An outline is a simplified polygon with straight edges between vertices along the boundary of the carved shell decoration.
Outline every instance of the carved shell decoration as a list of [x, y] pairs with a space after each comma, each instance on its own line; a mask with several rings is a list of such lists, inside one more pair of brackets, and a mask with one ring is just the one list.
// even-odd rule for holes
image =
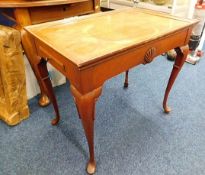
[[148, 49], [145, 54], [144, 59], [144, 64], [146, 64], [152, 62], [156, 53], [156, 48], [152, 47]]

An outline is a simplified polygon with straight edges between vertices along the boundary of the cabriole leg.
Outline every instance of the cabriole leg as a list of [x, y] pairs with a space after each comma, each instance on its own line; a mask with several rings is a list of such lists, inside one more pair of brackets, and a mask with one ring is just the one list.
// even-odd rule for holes
[[56, 118], [53, 119], [51, 123], [52, 125], [56, 125], [59, 121], [60, 120], [60, 116], [58, 107], [55, 95], [53, 91], [53, 89], [50, 78], [48, 73], [47, 66], [47, 61], [43, 59], [41, 59], [37, 67], [41, 77], [41, 82], [42, 80], [44, 88], [46, 91], [47, 95], [50, 99], [52, 103], [56, 114]]
[[30, 64], [36, 77], [38, 81], [41, 93], [39, 101], [39, 105], [43, 107], [49, 105], [50, 101], [47, 95], [46, 96], [46, 91], [41, 80], [39, 72], [37, 66], [37, 61], [39, 61], [37, 57], [37, 56], [33, 41], [32, 39], [26, 31], [22, 29], [21, 32], [22, 44], [27, 57]]
[[94, 153], [94, 128], [95, 110], [95, 104], [102, 91], [102, 87], [100, 87], [84, 95], [82, 95], [72, 84], [71, 87], [71, 91], [73, 95], [81, 120], [84, 130], [88, 144], [89, 148], [90, 157], [89, 161], [87, 165], [87, 173], [90, 174], [94, 174], [96, 170], [96, 165]]
[[187, 57], [189, 50], [188, 46], [186, 46], [179, 48], [180, 47], [175, 48], [175, 50], [177, 54], [175, 62], [169, 79], [165, 93], [163, 103], [164, 112], [167, 113], [169, 113], [171, 110], [171, 108], [167, 106], [167, 100], [171, 89], [174, 83], [176, 78], [182, 67]]

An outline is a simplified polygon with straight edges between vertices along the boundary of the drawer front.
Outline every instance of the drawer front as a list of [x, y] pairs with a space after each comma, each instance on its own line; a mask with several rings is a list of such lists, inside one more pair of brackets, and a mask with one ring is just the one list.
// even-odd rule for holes
[[[134, 67], [140, 64], [144, 64], [151, 63], [157, 56], [174, 48], [185, 45], [187, 44], [187, 40], [189, 37], [188, 35], [191, 30], [185, 29], [185, 30], [174, 34], [174, 35], [165, 36], [159, 39], [157, 39], [153, 41], [145, 43], [139, 47], [127, 50], [107, 58], [104, 62], [98, 63], [99, 64], [95, 63], [97, 65], [88, 65], [91, 67], [95, 67], [94, 70], [95, 73], [93, 77], [93, 82], [96, 82], [95, 83], [94, 87], [98, 87], [108, 79]], [[103, 70], [108, 70], [106, 71]]]
[[37, 51], [39, 56], [43, 57], [45, 59], [53, 66], [64, 75], [65, 75], [67, 70], [66, 69], [66, 62], [61, 58], [59, 58], [61, 57], [57, 55], [52, 53], [52, 50], [49, 49], [48, 51], [44, 46], [44, 44], [43, 44], [37, 40], [35, 40], [36, 44], [37, 45], [40, 47], [37, 47]]
[[87, 1], [79, 2], [70, 4], [53, 6], [41, 7], [30, 8], [29, 11], [32, 24], [36, 24], [40, 23], [45, 22], [56, 20], [74, 16], [86, 14], [94, 12], [94, 7], [93, 0], [89, 0]]

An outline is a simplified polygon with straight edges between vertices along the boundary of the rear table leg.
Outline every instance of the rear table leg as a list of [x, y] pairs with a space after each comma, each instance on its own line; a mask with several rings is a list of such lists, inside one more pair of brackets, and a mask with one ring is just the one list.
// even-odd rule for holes
[[129, 71], [128, 69], [125, 73], [125, 77], [124, 88], [127, 88], [128, 86], [128, 75]]
[[21, 31], [22, 44], [26, 55], [31, 66], [36, 77], [37, 78], [41, 93], [39, 101], [39, 105], [43, 107], [44, 107], [50, 104], [50, 101], [47, 95], [46, 96], [46, 91], [43, 85], [43, 83], [40, 76], [37, 65], [38, 61], [39, 61], [38, 58], [35, 47], [32, 46], [34, 46], [34, 42], [32, 38], [29, 36], [28, 32], [26, 32], [23, 28]]
[[58, 123], [60, 119], [60, 116], [58, 107], [55, 95], [53, 91], [53, 86], [52, 88], [51, 80], [50, 80], [47, 68], [47, 61], [43, 59], [41, 59], [37, 66], [40, 74], [41, 79], [43, 83], [43, 85], [46, 91], [47, 95], [51, 101], [53, 105], [56, 115], [56, 118], [53, 119], [51, 123], [53, 125], [59, 124]]

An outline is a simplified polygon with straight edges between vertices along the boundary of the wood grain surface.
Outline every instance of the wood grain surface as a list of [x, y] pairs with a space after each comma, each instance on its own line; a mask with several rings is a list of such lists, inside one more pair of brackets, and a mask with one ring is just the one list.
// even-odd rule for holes
[[29, 27], [26, 28], [29, 32], [36, 36], [37, 38], [53, 48], [58, 52], [67, 58], [79, 67], [83, 66], [96, 61], [111, 54], [122, 51], [128, 48], [137, 46], [154, 39], [160, 38], [189, 26], [196, 22], [195, 20], [184, 20], [179, 18], [175, 18], [168, 15], [150, 15], [151, 11], [144, 11], [132, 8], [124, 10], [118, 10], [111, 12], [96, 14], [81, 18], [73, 18], [73, 20], [62, 20]]
[[61, 5], [71, 3], [87, 1], [89, 0], [1, 0], [0, 3], [0, 7], [9, 8], [26, 7], [33, 7], [48, 6]]

